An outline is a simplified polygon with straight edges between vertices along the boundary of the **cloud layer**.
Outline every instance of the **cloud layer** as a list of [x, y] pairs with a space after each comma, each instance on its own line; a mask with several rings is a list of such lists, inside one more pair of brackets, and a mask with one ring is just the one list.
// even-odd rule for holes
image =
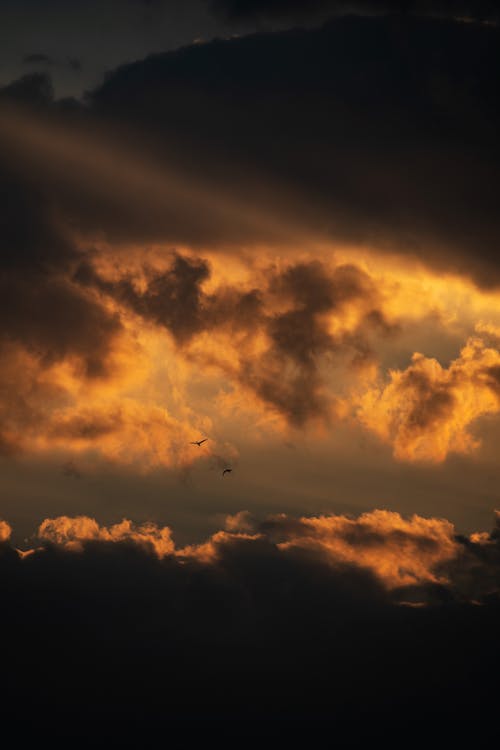
[[[420, 728], [433, 721], [434, 733], [452, 736], [457, 707], [464, 715], [459, 731], [486, 738], [494, 700], [488, 676], [498, 655], [500, 564], [498, 529], [468, 538], [456, 535], [451, 524], [441, 519], [408, 518], [383, 510], [352, 518], [336, 516], [294, 518], [281, 516], [259, 522], [244, 512], [229, 518], [224, 529], [201, 547], [174, 549], [169, 530], [150, 524], [135, 525], [127, 521], [105, 528], [92, 519], [62, 517], [43, 521], [32, 554], [18, 553], [6, 540], [0, 544], [3, 620], [5, 682], [0, 687], [2, 698], [14, 718], [24, 712], [24, 735], [39, 730], [41, 718], [54, 738], [67, 737], [71, 727], [82, 725], [81, 736], [152, 737], [188, 715], [199, 731], [206, 731], [203, 717], [210, 716], [212, 730], [236, 721], [286, 734], [301, 729], [333, 732], [341, 740], [351, 737], [354, 718], [369, 726], [370, 737], [395, 729], [400, 732], [417, 710]], [[56, 720], [48, 709], [56, 700], [60, 711]]]
[[[34, 555], [44, 555], [52, 546], [80, 555], [98, 545], [105, 547], [114, 544], [127, 548], [132, 546], [158, 560], [170, 560], [173, 565], [201, 565], [214, 575], [232, 575], [231, 567], [240, 554], [257, 558], [270, 556], [283, 564], [312, 565], [324, 569], [325, 575], [365, 576], [378, 588], [381, 601], [403, 602], [407, 591], [411, 601], [426, 604], [450, 599], [460, 601], [474, 600], [500, 592], [500, 554], [498, 545], [500, 513], [496, 511], [496, 524], [492, 533], [482, 532], [466, 537], [458, 535], [452, 524], [444, 519], [425, 518], [415, 515], [407, 519], [394, 512], [375, 510], [354, 518], [342, 515], [328, 515], [296, 518], [282, 514], [259, 521], [246, 511], [227, 517], [225, 528], [214, 533], [207, 541], [182, 547], [176, 547], [170, 527], [160, 527], [151, 522], [139, 524], [126, 520], [108, 527], [99, 525], [96, 520], [85, 516], [72, 518], [65, 516], [43, 520], [35, 537], [41, 545], [35, 548]], [[12, 533], [9, 525], [2, 521], [2, 540], [7, 541]]]

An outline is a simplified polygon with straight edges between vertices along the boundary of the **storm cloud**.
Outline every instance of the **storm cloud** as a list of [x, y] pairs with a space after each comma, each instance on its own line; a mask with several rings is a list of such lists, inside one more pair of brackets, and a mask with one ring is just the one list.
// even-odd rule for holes
[[[496, 82], [500, 65], [497, 27], [434, 17], [340, 17], [317, 29], [285, 31], [212, 42], [146, 58], [111, 71], [103, 84], [88, 94], [84, 107], [55, 108], [76, 155], [79, 138], [77, 124], [95, 126], [87, 135], [115, 127], [114, 149], [122, 142], [122, 154], [114, 159], [115, 181], [103, 180], [105, 145], [96, 140], [94, 158], [82, 158], [78, 201], [73, 194], [71, 173], [44, 166], [46, 188], [86, 234], [103, 233], [111, 239], [146, 240], [203, 245], [291, 242], [299, 243], [307, 236], [418, 256], [436, 267], [453, 269], [485, 285], [496, 285], [495, 249], [498, 242], [495, 198], [498, 185], [498, 102]], [[151, 168], [139, 175], [136, 159], [153, 159], [163, 176], [162, 185]], [[13, 84], [4, 95], [17, 96], [20, 84]], [[135, 167], [118, 177], [133, 156]], [[165, 193], [166, 174], [174, 180]], [[25, 150], [24, 161], [34, 158]]]
[[494, 197], [498, 184], [498, 149], [495, 135], [499, 109], [495, 83], [499, 70], [497, 28], [435, 19], [350, 17], [337, 19], [319, 29], [265, 34], [201, 45], [125, 66], [115, 72], [88, 98], [92, 110], [108, 118], [121, 117], [139, 132], [145, 128], [165, 144], [174, 143], [187, 169], [195, 167], [216, 181], [228, 183], [249, 207], [267, 205], [282, 221], [299, 219], [311, 231], [338, 241], [366, 244], [405, 253], [417, 253], [434, 265], [451, 267], [486, 284], [496, 283], [495, 270], [497, 220]]

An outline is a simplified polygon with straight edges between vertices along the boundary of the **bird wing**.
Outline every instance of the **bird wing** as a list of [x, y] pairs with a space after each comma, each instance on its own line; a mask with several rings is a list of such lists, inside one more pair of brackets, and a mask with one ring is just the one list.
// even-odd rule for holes
[[200, 445], [208, 440], [208, 438], [204, 439], [202, 439], [198, 444]]

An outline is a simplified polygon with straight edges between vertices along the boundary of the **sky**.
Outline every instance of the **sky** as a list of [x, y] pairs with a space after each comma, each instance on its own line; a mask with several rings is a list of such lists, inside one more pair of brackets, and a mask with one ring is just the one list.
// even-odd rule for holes
[[[461, 633], [485, 634], [481, 654], [468, 650], [457, 685], [486, 677], [473, 671], [493, 646], [500, 583], [499, 524], [500, 357], [499, 174], [499, 15], [494, 3], [359, 2], [260, 0], [45, 2], [1, 0], [0, 63], [0, 352], [0, 564], [5, 574], [4, 594], [13, 612], [33, 612], [33, 620], [9, 620], [9, 638], [21, 627], [36, 645], [21, 658], [42, 668], [43, 638], [57, 650], [61, 622], [69, 627], [67, 647], [90, 628], [88, 651], [94, 653], [82, 684], [94, 681], [102, 657], [119, 660], [111, 632], [130, 656], [133, 676], [143, 654], [133, 633], [142, 632], [160, 665], [174, 657], [160, 645], [167, 627], [169, 643], [195, 648], [198, 670], [216, 668], [205, 661], [207, 644], [243, 702], [249, 702], [224, 644], [265, 654], [279, 671], [287, 660], [272, 639], [283, 633], [282, 648], [299, 638], [297, 660], [306, 683], [314, 666], [307, 655], [308, 638], [321, 622], [323, 646], [349, 683], [347, 657], [329, 651], [327, 622], [344, 637], [365, 618], [386, 624], [393, 646], [388, 673], [397, 672], [405, 628], [421, 628], [422, 638], [411, 662], [402, 717], [412, 704], [411, 674], [422, 696], [428, 686], [417, 656], [449, 666], [454, 654], [436, 647], [451, 622], [458, 636], [447, 648], [462, 648]], [[367, 710], [372, 718], [396, 698], [388, 691], [364, 696], [346, 687], [345, 717]], [[151, 666], [149, 695], [135, 695], [141, 720], [148, 715], [156, 730], [163, 720], [151, 693], [158, 677]], [[189, 710], [219, 715], [201, 690]], [[12, 694], [34, 701], [21, 670]], [[120, 716], [128, 699], [118, 691], [108, 716]], [[301, 701], [282, 682], [283, 707]], [[370, 637], [356, 664], [381, 646]], [[187, 680], [180, 657], [172, 668], [180, 685]], [[90, 710], [75, 684], [74, 710]], [[172, 687], [172, 713], [187, 710]], [[317, 681], [316, 707], [322, 704], [326, 679]], [[48, 680], [48, 694], [60, 701], [59, 685]], [[41, 630], [33, 635], [41, 600]]]

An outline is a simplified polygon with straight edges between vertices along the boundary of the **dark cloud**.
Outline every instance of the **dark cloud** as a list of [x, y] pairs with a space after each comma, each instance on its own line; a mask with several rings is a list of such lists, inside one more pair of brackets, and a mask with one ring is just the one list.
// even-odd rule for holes
[[470, 537], [460, 536], [456, 537], [462, 548], [461, 552], [447, 564], [445, 570], [450, 583], [450, 589], [460, 590], [464, 596], [478, 600], [498, 592], [500, 585], [500, 514], [496, 510], [494, 529], [489, 533], [474, 534]]
[[[67, 221], [61, 217], [52, 197], [36, 179], [17, 173], [8, 147], [0, 147], [0, 201], [2, 208], [0, 215], [0, 347], [3, 362], [0, 377], [1, 452], [6, 454], [20, 447], [20, 437], [26, 430], [44, 422], [49, 408], [64, 401], [62, 389], [52, 385], [44, 375], [54, 364], [65, 361], [76, 369], [84, 379], [95, 379], [109, 375], [109, 357], [116, 337], [122, 329], [117, 316], [106, 309], [71, 280], [71, 273], [82, 257], [70, 234]], [[45, 91], [46, 78], [33, 76], [26, 79], [16, 90], [16, 95], [34, 86], [37, 91]], [[50, 98], [49, 94], [35, 98], [44, 107]]]
[[398, 386], [403, 392], [410, 391], [415, 392], [415, 400], [407, 418], [408, 429], [418, 431], [424, 430], [433, 424], [445, 419], [453, 412], [456, 401], [453, 382], [441, 383], [433, 382], [432, 377], [423, 371], [409, 369], [403, 376]]
[[[0, 247], [2, 270], [0, 282], [0, 341], [19, 344], [48, 364], [72, 355], [83, 360], [88, 376], [103, 373], [111, 339], [121, 329], [118, 319], [82, 292], [82, 288], [72, 282], [71, 277], [74, 267], [81, 259], [81, 251], [77, 249], [70, 232], [67, 219], [61, 216], [53, 197], [36, 178], [18, 174], [8, 149], [4, 146], [0, 151], [1, 176], [0, 181], [0, 201], [3, 207], [0, 218]], [[48, 85], [46, 77], [34, 76], [24, 78], [15, 92], [20, 91], [25, 84], [43, 92]], [[37, 93], [36, 100], [42, 102], [45, 96]]]
[[25, 75], [0, 89], [0, 101], [17, 103], [31, 106], [32, 107], [40, 106], [47, 107], [53, 102], [54, 94], [52, 83], [50, 77], [45, 73], [31, 73]]
[[[196, 45], [129, 64], [109, 73], [104, 83], [87, 96], [84, 120], [73, 110], [58, 122], [66, 138], [74, 138], [73, 160], [80, 147], [77, 123], [108, 133], [108, 147], [96, 140], [93, 158], [83, 154], [76, 170], [64, 170], [64, 159], [59, 152], [57, 168], [38, 157], [38, 170], [61, 207], [84, 233], [127, 242], [151, 240], [200, 246], [247, 245], [264, 242], [299, 245], [309, 237], [371, 245], [387, 251], [416, 254], [436, 266], [471, 275], [485, 285], [496, 284], [498, 145], [499, 108], [496, 81], [500, 73], [498, 27], [411, 16], [341, 17], [317, 29], [268, 33]], [[32, 79], [14, 83], [4, 94], [24, 100], [31, 85], [37, 102], [44, 89]], [[121, 144], [104, 178], [105, 153]], [[137, 170], [137, 159], [154, 162], [157, 172]], [[24, 149], [22, 160], [29, 164], [30, 153]]]
[[14, 273], [4, 275], [0, 284], [2, 303], [0, 307], [0, 334], [11, 341], [15, 341], [38, 357], [47, 364], [73, 357], [80, 358], [87, 375], [91, 377], [105, 374], [107, 357], [112, 339], [120, 329], [118, 318], [104, 310], [101, 306], [88, 298], [66, 280], [43, 275], [31, 275], [26, 278], [16, 278]]
[[333, 406], [323, 391], [323, 385], [319, 370], [322, 358], [350, 351], [353, 357], [358, 357], [361, 350], [367, 351], [369, 347], [361, 329], [356, 336], [345, 335], [337, 337], [330, 333], [325, 315], [339, 313], [346, 302], [377, 298], [368, 278], [358, 268], [348, 265], [338, 266], [332, 274], [319, 262], [296, 264], [270, 280], [270, 291], [292, 304], [291, 309], [269, 316], [265, 322], [271, 345], [257, 361], [248, 357], [242, 368], [241, 381], [249, 386], [266, 402], [272, 405], [285, 415], [292, 425], [301, 426], [312, 418], [331, 418], [334, 414]]
[[[53, 741], [66, 741], [72, 726], [79, 726], [79, 739], [97, 736], [96, 743], [148, 743], [187, 720], [202, 734], [228, 731], [234, 742], [234, 731], [243, 726], [249, 733], [278, 732], [282, 739], [304, 730], [309, 738], [322, 735], [356, 747], [375, 737], [401, 736], [415, 716], [419, 716], [412, 737], [422, 740], [431, 728], [434, 738], [470, 735], [476, 742], [489, 736], [498, 695], [493, 666], [498, 661], [499, 596], [484, 595], [480, 605], [457, 601], [451, 585], [423, 584], [415, 587], [432, 603], [424, 607], [399, 606], [399, 600], [411, 601], [411, 586], [391, 596], [372, 573], [354, 563], [332, 562], [314, 550], [278, 547], [265, 536], [257, 539], [228, 536], [218, 542], [218, 560], [207, 563], [196, 559], [157, 558], [148, 548], [129, 542], [88, 541], [78, 552], [47, 543], [22, 559], [6, 541], [0, 547], [2, 622], [4, 680], [0, 688], [4, 708], [12, 719], [23, 716], [23, 738], [40, 731], [41, 722]], [[361, 552], [366, 546], [380, 548], [381, 539], [360, 534], [349, 541]], [[475, 559], [480, 560], [480, 549], [498, 544], [493, 534], [486, 545], [458, 539], [457, 546], [474, 548]], [[304, 526], [301, 522], [280, 529], [287, 539]], [[465, 569], [461, 555], [445, 569], [450, 574], [454, 564]], [[412, 540], [425, 552], [425, 534]], [[472, 576], [483, 577], [484, 565], [480, 561]], [[402, 536], [395, 541], [403, 550], [408, 541]]]
[[116, 70], [89, 99], [92, 108], [108, 117], [117, 116], [152, 133], [161, 128], [164, 139], [180, 143], [180, 153], [190, 153], [190, 161], [217, 179], [226, 180], [249, 202], [260, 200], [250, 177], [256, 173], [270, 207], [278, 214], [299, 215], [304, 224], [339, 239], [420, 253], [429, 261], [471, 274], [484, 283], [496, 283], [495, 264], [498, 227], [495, 201], [498, 179], [498, 146], [496, 136], [499, 111], [496, 82], [500, 70], [498, 28], [433, 19], [355, 18], [338, 19], [321, 29], [261, 35], [203, 45], [146, 60]]
[[355, 518], [331, 515], [299, 519], [284, 515], [273, 516], [259, 522], [248, 514], [239, 514], [229, 519], [228, 529], [257, 533], [280, 549], [305, 551], [316, 559], [334, 563], [342, 561], [370, 570], [389, 588], [391, 601], [424, 604], [432, 604], [455, 601], [480, 603], [500, 594], [500, 512], [495, 510], [493, 530], [468, 536], [456, 534], [452, 525], [443, 519], [427, 519], [417, 516], [405, 519], [394, 513], [376, 510]]
[[210, 275], [207, 261], [200, 259], [193, 259], [174, 253], [171, 266], [166, 272], [153, 274], [145, 291], [139, 292], [132, 278], [127, 277], [117, 282], [107, 282], [99, 278], [88, 263], [81, 264], [75, 274], [75, 280], [85, 285], [92, 285], [109, 294], [146, 319], [168, 328], [176, 340], [181, 343], [211, 324], [205, 320], [205, 297], [200, 286]]

